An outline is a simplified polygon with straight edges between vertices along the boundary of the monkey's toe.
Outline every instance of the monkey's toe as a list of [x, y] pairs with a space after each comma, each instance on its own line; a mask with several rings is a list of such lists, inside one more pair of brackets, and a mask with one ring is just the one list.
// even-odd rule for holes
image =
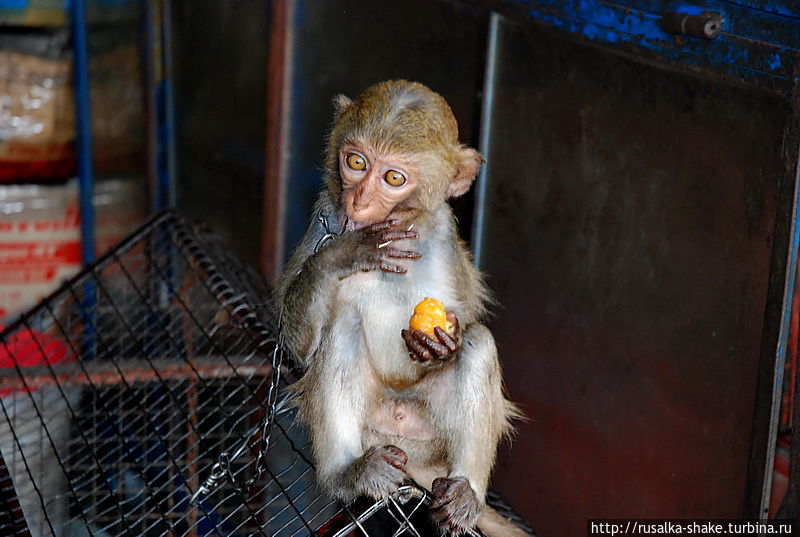
[[388, 445], [378, 449], [380, 456], [388, 463], [392, 466], [403, 471], [408, 459], [406, 453], [401, 449], [392, 445]]
[[473, 528], [477, 523], [481, 510], [481, 506], [476, 494], [465, 477], [457, 477], [455, 478], [436, 478], [431, 485], [434, 498], [430, 508], [431, 515], [435, 523], [444, 530], [452, 534], [461, 534]]
[[408, 478], [404, 470], [408, 458], [403, 450], [395, 446], [389, 446], [373, 447], [364, 454], [362, 472], [357, 484], [359, 492], [373, 498], [386, 498], [396, 491]]

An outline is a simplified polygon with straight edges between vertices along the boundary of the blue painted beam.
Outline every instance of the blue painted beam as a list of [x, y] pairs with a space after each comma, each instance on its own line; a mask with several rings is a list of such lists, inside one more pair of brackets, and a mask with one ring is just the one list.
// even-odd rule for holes
[[651, 0], [621, 0], [613, 3], [615, 4], [659, 16], [667, 11], [696, 14], [704, 10], [716, 11], [724, 14], [726, 19], [724, 30], [724, 34], [735, 38], [748, 39], [787, 48], [800, 50], [800, 16], [790, 17], [742, 5], [741, 3], [722, 0], [714, 0], [689, 2], [672, 0], [667, 1]]
[[158, 83], [158, 87], [156, 95], [156, 103], [158, 123], [157, 131], [158, 141], [157, 151], [158, 163], [156, 209], [161, 210], [175, 206], [176, 202], [175, 182], [176, 178], [176, 153], [174, 93], [172, 61], [172, 24], [171, 15], [172, 9], [170, 0], [159, 0], [158, 5], [160, 12], [160, 27], [158, 33], [160, 41], [158, 49], [161, 53], [159, 60], [161, 64], [161, 79]]
[[[90, 84], [88, 66], [88, 33], [85, 0], [72, 0], [70, 7], [73, 57], [77, 139], [77, 158], [79, 178], [79, 192], [81, 235], [81, 255], [83, 264], [88, 265], [95, 261], [95, 223], [94, 212], [91, 116], [90, 99]], [[97, 292], [94, 282], [89, 279], [83, 287], [84, 292], [80, 304], [80, 311], [85, 324], [83, 346], [81, 350], [88, 361], [94, 359], [96, 348], [94, 311], [97, 300]]]
[[[704, 2], [692, 2], [645, 0], [619, 0], [612, 2], [604, 0], [507, 0], [499, 3], [518, 13], [523, 13], [544, 24], [594, 42], [700, 71], [726, 76], [745, 83], [781, 93], [788, 96], [797, 82], [795, 70], [800, 62], [800, 14], [797, 7], [778, 2], [769, 3], [770, 10], [752, 8], [741, 1], [711, 0]], [[725, 18], [722, 34], [711, 40], [672, 34], [662, 28], [660, 20], [663, 14], [669, 12], [696, 14], [705, 10], [721, 12]]]
[[71, 30], [72, 34], [77, 138], [77, 158], [79, 182], [81, 236], [81, 251], [83, 264], [90, 264], [95, 259], [95, 241], [93, 193], [92, 141], [91, 124], [90, 91], [88, 64], [86, 9], [84, 0], [73, 0], [70, 5], [71, 15]]
[[731, 1], [728, 3], [748, 7], [752, 9], [794, 18], [800, 19], [800, 6], [796, 1], [788, 0], [741, 0], [737, 1]]

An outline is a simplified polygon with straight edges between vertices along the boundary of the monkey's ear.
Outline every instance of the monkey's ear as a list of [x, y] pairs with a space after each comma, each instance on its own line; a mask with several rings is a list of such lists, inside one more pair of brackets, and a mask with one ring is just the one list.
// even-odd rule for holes
[[352, 103], [351, 99], [342, 94], [340, 94], [333, 98], [334, 112], [334, 119], [338, 120], [341, 116], [347, 109]]
[[458, 197], [464, 194], [468, 191], [478, 172], [481, 166], [485, 161], [482, 155], [477, 151], [468, 147], [461, 147], [458, 151], [458, 168], [448, 188], [448, 197]]

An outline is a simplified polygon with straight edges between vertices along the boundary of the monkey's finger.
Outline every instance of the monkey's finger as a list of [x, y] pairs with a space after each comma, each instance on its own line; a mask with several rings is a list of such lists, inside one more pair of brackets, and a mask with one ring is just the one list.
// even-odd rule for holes
[[370, 233], [374, 233], [386, 230], [396, 226], [399, 222], [399, 220], [395, 218], [391, 218], [384, 221], [372, 224], [364, 228], [365, 232]]
[[451, 353], [456, 351], [458, 349], [458, 345], [457, 341], [453, 338], [442, 328], [437, 326], [434, 329], [435, 334], [439, 340]]
[[400, 470], [403, 470], [408, 459], [408, 457], [403, 450], [393, 445], [388, 445], [383, 448], [384, 452], [381, 456], [388, 464]]
[[450, 311], [446, 313], [447, 320], [452, 324], [453, 328], [453, 333], [458, 334], [460, 327], [459, 321], [457, 317], [454, 312]]
[[401, 332], [401, 336], [409, 349], [409, 355], [413, 361], [417, 361], [417, 357], [415, 352], [410, 349], [413, 349], [411, 341], [412, 337], [409, 331], [404, 328]]
[[381, 261], [379, 265], [380, 270], [387, 272], [399, 274], [405, 274], [408, 272], [405, 268], [383, 261]]
[[407, 259], [418, 259], [422, 257], [420, 253], [416, 251], [406, 250], [402, 250], [394, 248], [389, 247], [384, 250], [385, 255], [390, 258]]
[[413, 230], [391, 230], [380, 234], [379, 239], [379, 243], [383, 243], [392, 241], [396, 240], [411, 239], [418, 239], [418, 232]]
[[432, 352], [438, 358], [444, 357], [450, 353], [447, 347], [429, 337], [427, 334], [419, 330], [413, 330], [412, 334], [418, 341]]
[[433, 357], [429, 350], [424, 347], [420, 342], [415, 339], [410, 331], [402, 329], [401, 334], [408, 347], [412, 350], [412, 360], [415, 354], [417, 361], [425, 362], [431, 360]]

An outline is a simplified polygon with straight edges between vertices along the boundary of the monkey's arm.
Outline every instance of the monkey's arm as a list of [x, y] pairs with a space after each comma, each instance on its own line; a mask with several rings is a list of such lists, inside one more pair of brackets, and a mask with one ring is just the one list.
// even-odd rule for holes
[[323, 253], [323, 248], [316, 252], [326, 234], [339, 232], [336, 213], [327, 191], [323, 191], [318, 198], [313, 211], [310, 223], [300, 243], [292, 255], [276, 285], [274, 297], [277, 309], [280, 313], [282, 335], [287, 346], [306, 367], [319, 346], [339, 277], [330, 270], [326, 270], [325, 264], [331, 252]]

